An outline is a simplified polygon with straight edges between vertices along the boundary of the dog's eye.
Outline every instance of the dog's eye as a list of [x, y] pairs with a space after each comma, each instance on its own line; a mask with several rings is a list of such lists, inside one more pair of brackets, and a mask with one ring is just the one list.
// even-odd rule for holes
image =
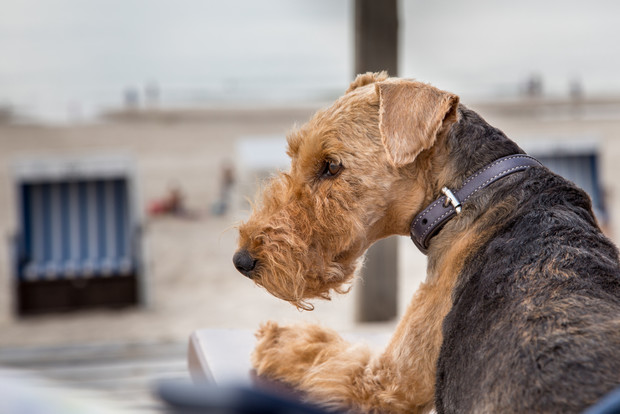
[[333, 177], [340, 173], [343, 168], [342, 164], [337, 162], [328, 160], [325, 163], [322, 175], [328, 177]]

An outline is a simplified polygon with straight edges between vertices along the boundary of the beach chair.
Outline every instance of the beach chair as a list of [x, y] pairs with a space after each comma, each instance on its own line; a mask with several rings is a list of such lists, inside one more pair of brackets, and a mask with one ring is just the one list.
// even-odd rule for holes
[[105, 306], [126, 306], [146, 303], [146, 281], [141, 230], [136, 199], [136, 184], [131, 159], [123, 157], [94, 157], [74, 160], [61, 159], [28, 160], [15, 163], [14, 180], [17, 204], [18, 226], [13, 249], [14, 279], [17, 313], [22, 315], [43, 312], [72, 310]]

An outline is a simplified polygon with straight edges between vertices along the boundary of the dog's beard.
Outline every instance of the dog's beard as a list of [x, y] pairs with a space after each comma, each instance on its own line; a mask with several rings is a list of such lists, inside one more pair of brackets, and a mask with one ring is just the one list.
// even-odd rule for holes
[[259, 275], [255, 280], [256, 284], [263, 287], [274, 296], [290, 303], [301, 310], [311, 311], [315, 307], [309, 300], [316, 299], [330, 300], [332, 292], [340, 294], [348, 293], [351, 288], [351, 283], [355, 277], [358, 266], [361, 262], [361, 258], [347, 265], [336, 262], [320, 265], [316, 264], [305, 267], [303, 262], [298, 262], [297, 269], [287, 269], [276, 263], [268, 263], [257, 270]]

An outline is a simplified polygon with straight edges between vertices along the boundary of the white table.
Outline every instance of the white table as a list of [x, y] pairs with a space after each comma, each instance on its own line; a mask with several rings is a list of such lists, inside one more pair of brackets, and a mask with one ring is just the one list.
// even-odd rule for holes
[[191, 335], [188, 350], [188, 366], [192, 380], [197, 383], [248, 385], [252, 383], [250, 356], [255, 344], [255, 338], [253, 332], [248, 330], [206, 329], [194, 331]]
[[[192, 380], [196, 383], [208, 383], [222, 385], [235, 385], [248, 386], [255, 385], [257, 380], [250, 363], [250, 357], [256, 342], [253, 331], [247, 330], [217, 329], [196, 330], [191, 334], [188, 351], [188, 366]], [[360, 333], [356, 332], [343, 334], [346, 339], [353, 342], [362, 341], [376, 347], [381, 347], [386, 345], [390, 337], [390, 333], [384, 332]]]

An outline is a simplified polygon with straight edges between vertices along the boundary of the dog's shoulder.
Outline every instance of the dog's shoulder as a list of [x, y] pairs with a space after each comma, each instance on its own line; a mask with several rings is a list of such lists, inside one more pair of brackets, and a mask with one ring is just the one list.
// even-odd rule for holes
[[[620, 383], [620, 334], [618, 330], [620, 310], [620, 269], [617, 250], [613, 243], [603, 235], [596, 223], [589, 197], [572, 183], [544, 168], [533, 168], [524, 173], [503, 191], [498, 191], [496, 197], [512, 197], [516, 200], [511, 215], [480, 250], [472, 255], [459, 276], [461, 281], [453, 293], [453, 307], [444, 321], [444, 339], [438, 363], [437, 387], [438, 407], [470, 407], [473, 411], [486, 405], [498, 407], [520, 399], [522, 410], [538, 411], [546, 408], [580, 410]], [[511, 394], [511, 390], [527, 390], [518, 398]]]
[[[601, 270], [598, 263], [603, 262], [609, 267], [609, 272], [617, 272], [619, 268], [618, 248], [601, 232], [592, 209], [591, 199], [586, 193], [571, 182], [545, 168], [531, 168], [513, 181], [509, 182], [493, 194], [489, 205], [501, 205], [503, 200], [512, 199], [511, 210], [504, 219], [504, 223], [495, 227], [495, 233], [477, 254], [472, 254], [470, 264], [462, 271], [474, 273], [484, 270], [489, 277], [504, 280], [525, 275], [525, 269], [554, 262], [572, 269], [577, 276], [583, 272], [592, 273], [592, 269], [588, 267], [597, 263], [597, 272]], [[582, 259], [560, 261], [569, 257]], [[499, 263], [502, 268], [496, 268]]]

